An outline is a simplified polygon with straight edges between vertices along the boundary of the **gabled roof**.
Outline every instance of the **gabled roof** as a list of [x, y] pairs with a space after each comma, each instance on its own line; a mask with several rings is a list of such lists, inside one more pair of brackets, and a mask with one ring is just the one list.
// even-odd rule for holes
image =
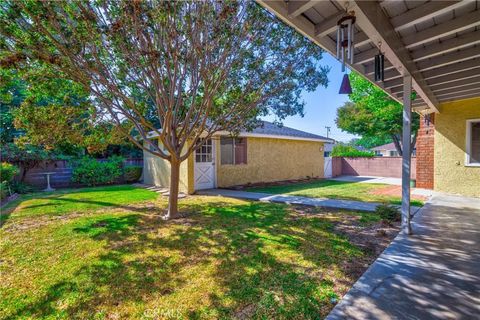
[[[250, 131], [240, 131], [238, 134], [239, 137], [248, 137], [267, 138], [271, 138], [293, 140], [313, 141], [331, 143], [335, 142], [333, 139], [299, 130], [284, 126], [280, 126], [270, 122], [265, 121], [261, 121], [258, 127]], [[232, 133], [225, 131], [221, 131], [214, 134], [216, 136], [222, 136], [229, 135]], [[148, 133], [148, 138], [153, 138], [159, 135], [153, 131]]]
[[382, 145], [372, 148], [373, 151], [392, 150], [396, 150], [396, 148], [394, 144], [395, 143], [390, 143]]
[[324, 142], [334, 142], [334, 140], [322, 136], [307, 132], [284, 126], [279, 126], [273, 123], [265, 121], [261, 121], [261, 125], [251, 131], [240, 132], [240, 136], [246, 136], [250, 135], [252, 136], [257, 135], [266, 137], [270, 136], [275, 137], [294, 138], [298, 140], [320, 140]]

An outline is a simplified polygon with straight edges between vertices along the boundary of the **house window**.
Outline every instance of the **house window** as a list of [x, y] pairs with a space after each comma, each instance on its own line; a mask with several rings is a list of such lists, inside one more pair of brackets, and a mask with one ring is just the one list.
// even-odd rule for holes
[[233, 164], [231, 165], [246, 164], [247, 162], [247, 142], [245, 138], [220, 137], [220, 146], [221, 164]]
[[471, 165], [480, 166], [480, 119], [476, 119], [472, 120], [467, 120], [467, 131], [466, 138], [467, 136], [466, 147], [466, 164]]
[[208, 162], [212, 162], [212, 140], [208, 138], [196, 152], [195, 155], [195, 160], [197, 163], [204, 162], [202, 163]]

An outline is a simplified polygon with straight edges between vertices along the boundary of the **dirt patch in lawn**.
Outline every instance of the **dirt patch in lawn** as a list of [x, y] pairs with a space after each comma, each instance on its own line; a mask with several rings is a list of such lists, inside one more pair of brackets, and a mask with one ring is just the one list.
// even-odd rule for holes
[[[401, 199], [402, 194], [402, 190], [401, 186], [393, 185], [389, 185], [391, 186], [380, 187], [382, 188], [375, 189], [369, 192], [370, 194], [384, 196], [400, 197]], [[420, 195], [414, 195], [412, 194], [410, 199], [424, 201], [428, 200], [428, 197]]]
[[[386, 248], [396, 236], [400, 229], [400, 222], [391, 224], [381, 220], [373, 222], [364, 222], [361, 215], [351, 212], [321, 208], [301, 206], [295, 206], [294, 209], [299, 216], [312, 215], [310, 216], [323, 215], [331, 219], [334, 225], [334, 232], [348, 238], [349, 242], [362, 249], [365, 254], [364, 256], [344, 262], [343, 268], [352, 279], [358, 279], [374, 261]], [[375, 213], [363, 213], [367, 215], [371, 216]]]

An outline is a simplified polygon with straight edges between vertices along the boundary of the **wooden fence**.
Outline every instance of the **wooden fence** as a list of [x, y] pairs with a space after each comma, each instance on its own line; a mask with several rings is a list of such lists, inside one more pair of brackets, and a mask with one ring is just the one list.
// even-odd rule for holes
[[[29, 170], [25, 175], [24, 182], [33, 186], [41, 188], [46, 186], [46, 172], [53, 172], [50, 177], [51, 184], [53, 188], [73, 187], [78, 185], [71, 181], [72, 173], [73, 170], [68, 161], [64, 160], [44, 162]], [[134, 165], [143, 166], [143, 158], [126, 158], [123, 165]], [[97, 159], [97, 161], [103, 162], [108, 159]]]

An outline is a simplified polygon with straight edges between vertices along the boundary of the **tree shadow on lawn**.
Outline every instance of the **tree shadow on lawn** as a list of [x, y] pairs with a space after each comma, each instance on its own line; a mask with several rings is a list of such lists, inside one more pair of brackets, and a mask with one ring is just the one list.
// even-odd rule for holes
[[[175, 301], [175, 295], [182, 294], [183, 290], [192, 290], [191, 286], [203, 275], [190, 274], [208, 267], [214, 269], [210, 276], [215, 288], [202, 294], [208, 296], [208, 304], [202, 305], [181, 301], [170, 307], [186, 306], [178, 315], [185, 318], [218, 317], [239, 318], [323, 318], [333, 306], [329, 299], [335, 298], [354, 282], [359, 275], [357, 268], [349, 269], [348, 265], [356, 262], [363, 264], [372, 258], [333, 231], [334, 225], [330, 219], [319, 216], [315, 217], [299, 216], [291, 212], [287, 206], [259, 203], [233, 204], [220, 201], [210, 201], [200, 204], [181, 206], [181, 211], [190, 213], [188, 217], [172, 221], [165, 222], [151, 216], [136, 214], [90, 221], [86, 225], [75, 228], [74, 232], [86, 234], [93, 239], [106, 242], [108, 253], [101, 255], [96, 263], [82, 267], [71, 281], [63, 280], [49, 288], [46, 295], [36, 303], [19, 311], [16, 316], [33, 315], [43, 317], [59, 313], [72, 317], [90, 317], [106, 308], [111, 313], [118, 306], [134, 303], [145, 305], [145, 301], [153, 297]], [[58, 302], [71, 295], [80, 297], [61, 310], [57, 309]], [[143, 309], [124, 311], [121, 317], [141, 317]]]
[[[37, 200], [48, 200], [48, 203], [36, 204], [23, 206], [22, 209], [50, 208], [62, 204], [62, 202], [68, 202], [89, 205], [94, 205], [86, 210], [96, 210], [108, 207], [115, 207], [136, 212], [143, 213], [152, 208], [145, 208], [128, 205], [123, 205], [118, 203], [105, 201], [63, 198], [61, 198], [67, 195], [71, 195], [96, 192], [97, 193], [125, 192], [131, 190], [137, 189], [139, 188], [129, 185], [113, 185], [115, 186], [92, 187], [77, 189], [63, 189], [52, 192], [41, 192], [24, 195], [8, 204], [4, 205], [1, 209], [0, 214], [0, 229], [5, 224], [12, 214], [23, 202], [34, 199]], [[71, 208], [67, 208], [63, 211], [51, 212], [47, 212], [47, 215], [62, 215], [68, 212], [75, 212]], [[148, 200], [138, 200], [139, 203]], [[109, 194], [106, 198], [111, 197]]]
[[[378, 183], [370, 183], [366, 184], [357, 182], [318, 179], [316, 180], [301, 182], [266, 183], [265, 185], [256, 186], [247, 188], [246, 191], [267, 193], [274, 194], [289, 194], [299, 196], [323, 198], [343, 200], [348, 200], [366, 202], [387, 202], [391, 204], [401, 204], [401, 196], [388, 195], [384, 195], [374, 192], [386, 188], [390, 188], [390, 185]], [[417, 206], [422, 206], [424, 202], [419, 199], [412, 199], [411, 204]]]

